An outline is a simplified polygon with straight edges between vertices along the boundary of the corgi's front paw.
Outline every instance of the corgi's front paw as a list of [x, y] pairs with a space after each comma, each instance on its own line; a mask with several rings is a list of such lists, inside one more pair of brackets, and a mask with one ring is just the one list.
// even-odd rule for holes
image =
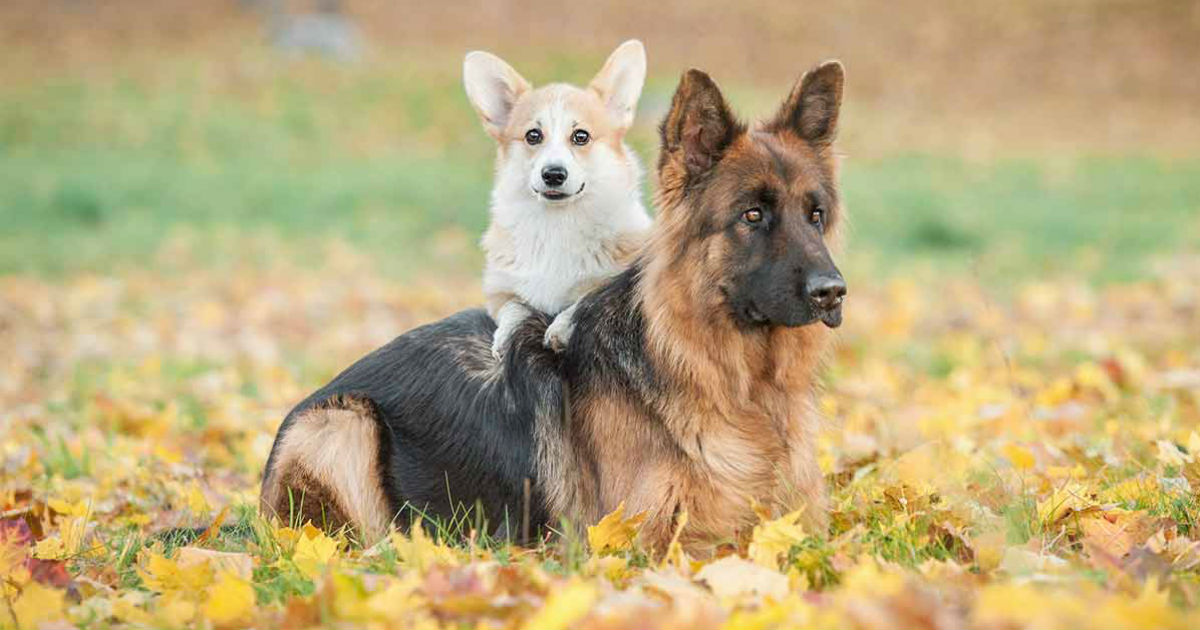
[[494, 359], [498, 361], [502, 360], [508, 341], [508, 336], [512, 333], [505, 333], [498, 329], [493, 339], [491, 350]]
[[502, 306], [496, 314], [495, 319], [497, 326], [493, 334], [492, 351], [493, 357], [498, 361], [502, 359], [513, 336], [522, 323], [531, 313], [529, 309], [519, 302], [511, 301]]
[[574, 324], [570, 313], [564, 312], [555, 318], [551, 324], [547, 327], [544, 338], [544, 346], [557, 353], [565, 350], [573, 332]]

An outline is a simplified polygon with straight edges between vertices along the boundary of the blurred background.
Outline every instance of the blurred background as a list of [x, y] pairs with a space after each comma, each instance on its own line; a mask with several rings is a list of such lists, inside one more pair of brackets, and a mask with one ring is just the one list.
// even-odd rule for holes
[[477, 277], [481, 262], [476, 240], [484, 227], [494, 145], [481, 129], [460, 88], [461, 58], [472, 48], [497, 52], [535, 83], [557, 80], [585, 83], [616, 44], [634, 36], [647, 44], [650, 72], [632, 142], [646, 165], [655, 163], [655, 128], [681, 72], [692, 65], [713, 73], [744, 117], [766, 115], [804, 69], [825, 58], [841, 58], [849, 71], [841, 138], [845, 195], [853, 223], [846, 262], [853, 285], [920, 268], [967, 274], [999, 288], [1034, 277], [1067, 275], [1101, 283], [1138, 279], [1200, 246], [1200, 3], [1193, 0], [1017, 0], [1009, 3], [858, 0], [840, 3], [672, 1], [414, 3], [361, 0], [4, 0], [0, 10], [0, 273], [46, 275], [257, 266], [285, 262], [322, 267], [334, 256], [356, 257], [387, 278]]

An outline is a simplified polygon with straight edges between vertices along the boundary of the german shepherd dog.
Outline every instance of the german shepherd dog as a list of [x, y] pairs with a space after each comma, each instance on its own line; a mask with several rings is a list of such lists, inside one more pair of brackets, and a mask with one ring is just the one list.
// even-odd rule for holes
[[368, 543], [417, 512], [449, 518], [461, 504], [480, 506], [500, 531], [522, 519], [544, 527], [563, 518], [579, 526], [593, 523], [624, 501], [628, 512], [647, 514], [640, 537], [647, 548], [663, 550], [681, 513], [690, 515], [681, 541], [691, 550], [734, 539], [757, 521], [752, 502], [778, 513], [802, 507], [811, 532], [825, 531], [825, 484], [816, 462], [813, 382], [832, 328], [840, 324], [845, 284], [830, 255], [843, 221], [833, 148], [844, 79], [841, 63], [827, 62], [806, 73], [772, 118], [749, 128], [734, 117], [713, 79], [697, 69], [683, 75], [661, 129], [657, 222], [646, 247], [629, 269], [582, 298], [575, 313], [575, 332], [561, 355], [543, 347], [546, 317], [535, 313], [518, 328], [500, 361], [490, 351], [495, 322], [482, 310], [469, 310], [411, 331], [360, 360], [288, 413], [278, 433], [265, 473], [261, 499], [264, 512], [333, 528], [350, 525]]

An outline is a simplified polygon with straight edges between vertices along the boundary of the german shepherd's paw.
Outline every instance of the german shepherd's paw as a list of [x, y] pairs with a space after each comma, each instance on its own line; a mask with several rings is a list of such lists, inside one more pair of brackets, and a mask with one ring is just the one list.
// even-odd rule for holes
[[544, 338], [544, 346], [557, 353], [564, 351], [573, 332], [574, 326], [573, 315], [575, 311], [575, 305], [573, 305], [557, 315], [546, 330]]

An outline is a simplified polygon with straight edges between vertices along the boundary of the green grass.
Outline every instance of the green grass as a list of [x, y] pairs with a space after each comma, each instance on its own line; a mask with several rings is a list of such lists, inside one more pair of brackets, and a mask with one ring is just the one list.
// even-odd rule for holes
[[[490, 169], [478, 155], [413, 157], [398, 155], [369, 160], [338, 159], [324, 164], [274, 166], [251, 155], [236, 155], [216, 166], [201, 166], [129, 150], [110, 156], [96, 151], [62, 150], [10, 153], [0, 156], [0, 272], [69, 272], [145, 265], [171, 236], [186, 231], [197, 243], [202, 264], [261, 259], [282, 254], [276, 249], [242, 250], [247, 236], [287, 242], [283, 254], [303, 261], [332, 238], [345, 239], [373, 255], [388, 272], [409, 273], [444, 265], [470, 271], [479, 259], [472, 245], [485, 226]], [[849, 248], [858, 271], [896, 271], [923, 264], [960, 272], [977, 272], [987, 279], [1076, 272], [1104, 280], [1126, 280], [1142, 274], [1153, 259], [1197, 245], [1200, 163], [1170, 164], [1149, 159], [1119, 158], [1084, 160], [1052, 178], [1038, 161], [1012, 159], [981, 166], [947, 158], [904, 156], [845, 166], [844, 194], [852, 219]], [[438, 249], [439, 235], [449, 235], [452, 247]]]
[[[159, 255], [165, 243], [183, 235], [193, 251], [182, 265], [262, 262], [282, 256], [316, 264], [330, 240], [346, 241], [371, 255], [384, 271], [403, 276], [437, 269], [474, 273], [481, 261], [474, 243], [485, 226], [493, 149], [466, 103], [456, 77], [424, 74], [410, 68], [275, 67], [248, 87], [179, 64], [168, 79], [136, 79], [118, 74], [96, 80], [62, 79], [0, 93], [0, 272], [67, 273], [172, 264]], [[1150, 261], [1200, 244], [1200, 158], [1174, 161], [1144, 157], [1071, 158], [1009, 158], [980, 164], [953, 157], [913, 154], [845, 162], [843, 174], [844, 195], [853, 217], [848, 267], [851, 274], [905, 271], [919, 265], [1001, 281], [1033, 275], [1078, 273], [1100, 280], [1121, 280], [1143, 275]], [[646, 113], [631, 139], [647, 165], [654, 163], [653, 113]], [[567, 60], [536, 74], [585, 80], [592, 67], [581, 60]], [[654, 79], [642, 102], [658, 110], [669, 96], [670, 82]]]
[[960, 160], [926, 156], [909, 156], [845, 166], [844, 174], [845, 195], [853, 215], [854, 233], [852, 248], [886, 266], [916, 262], [934, 265], [941, 269], [976, 272], [990, 280], [1038, 275], [1080, 273], [1101, 280], [1127, 280], [1140, 276], [1154, 259], [1200, 245], [1200, 161], [1171, 162], [1141, 157], [1089, 158], [1060, 163], [1030, 159], [1005, 159], [981, 166]]

